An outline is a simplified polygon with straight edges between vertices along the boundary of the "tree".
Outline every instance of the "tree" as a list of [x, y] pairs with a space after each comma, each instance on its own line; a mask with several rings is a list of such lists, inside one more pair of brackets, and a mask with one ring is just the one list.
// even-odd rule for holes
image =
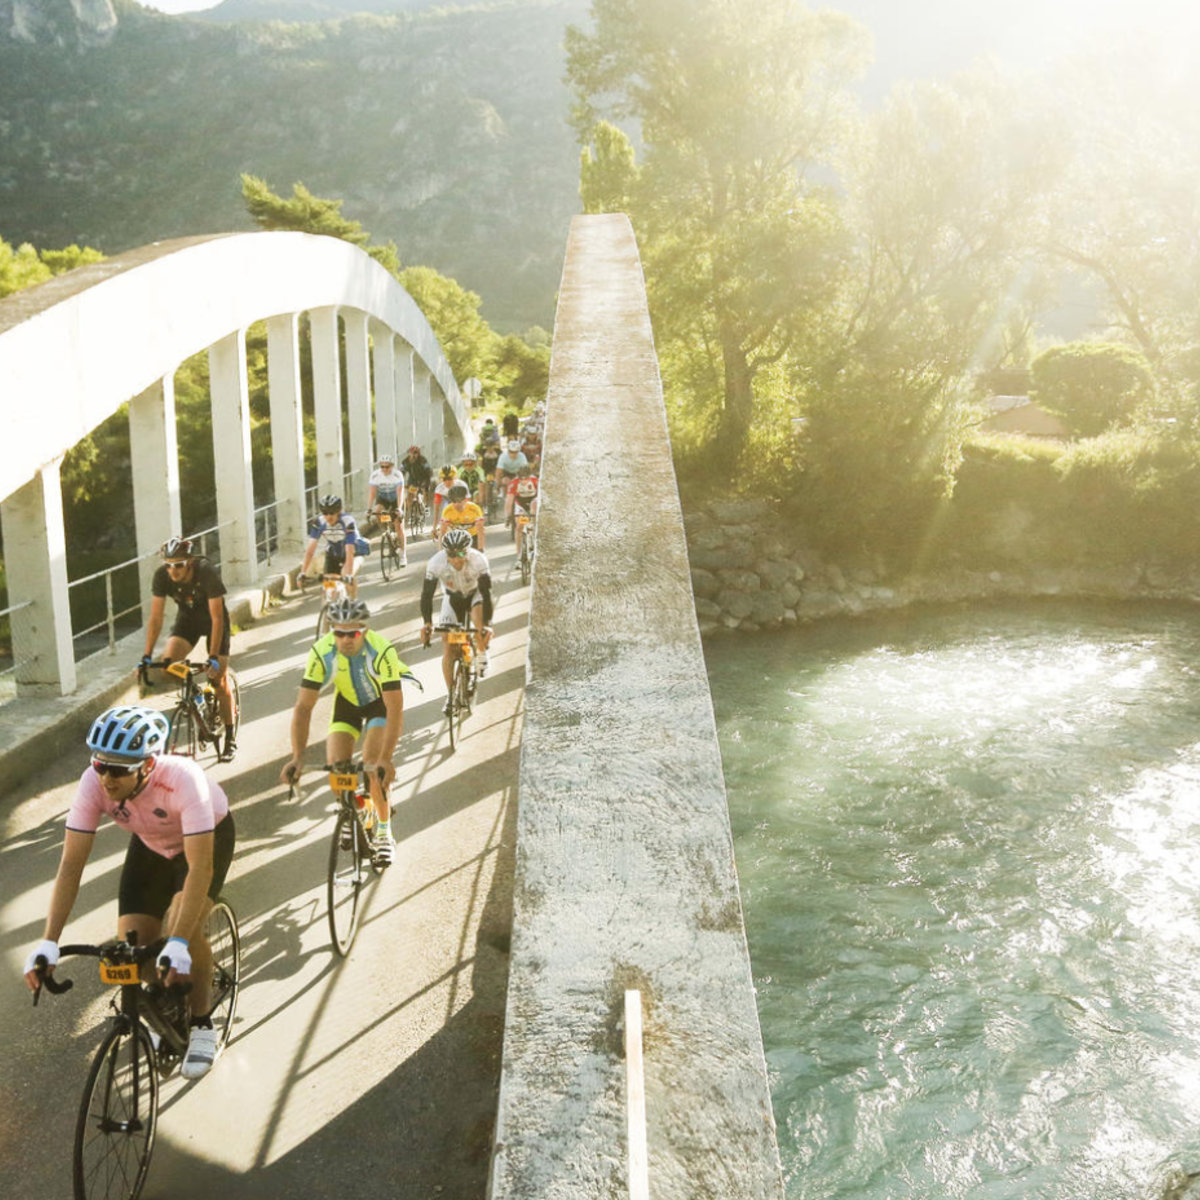
[[78, 266], [101, 261], [106, 257], [95, 249], [73, 245], [57, 250], [38, 250], [26, 242], [15, 249], [0, 237], [0, 298], [46, 281]]
[[623, 131], [606, 121], [599, 121], [590, 132], [591, 144], [583, 147], [580, 157], [580, 194], [585, 213], [624, 212], [629, 206], [639, 176], [632, 144]]
[[1128, 420], [1153, 393], [1153, 373], [1144, 355], [1130, 347], [1114, 343], [1078, 342], [1050, 348], [1032, 362], [1032, 399], [1041, 407], [1064, 418], [1075, 432], [1085, 437], [1096, 436], [1111, 426]]
[[787, 353], [790, 337], [826, 295], [839, 232], [832, 199], [810, 176], [830, 162], [849, 110], [848, 84], [865, 64], [869, 44], [865, 29], [839, 14], [810, 14], [786, 0], [593, 0], [594, 31], [567, 30], [568, 76], [577, 97], [575, 124], [581, 140], [594, 139], [602, 116], [636, 122], [645, 150], [628, 206], [641, 242], [658, 343], [675, 342], [664, 357], [679, 361], [683, 389], [712, 380], [717, 390], [693, 394], [692, 404], [718, 411], [701, 417], [721, 443], [713, 468], [730, 477], [735, 471], [753, 422], [756, 376]]

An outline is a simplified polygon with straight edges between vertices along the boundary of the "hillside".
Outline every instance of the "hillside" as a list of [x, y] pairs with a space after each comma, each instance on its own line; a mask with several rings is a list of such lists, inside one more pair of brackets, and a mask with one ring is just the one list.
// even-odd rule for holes
[[240, 199], [240, 173], [258, 174], [282, 192], [300, 179], [319, 195], [345, 198], [345, 213], [361, 221], [377, 240], [395, 239], [405, 263], [432, 265], [483, 296], [486, 316], [503, 329], [550, 323], [569, 217], [577, 210], [577, 151], [565, 120], [569, 103], [563, 76], [562, 28], [585, 17], [585, 0], [528, 0], [387, 16], [360, 15], [320, 24], [219, 24], [163, 15], [113, 0], [120, 23], [103, 44], [73, 43], [61, 33], [35, 44], [0, 39], [0, 238], [50, 247], [83, 242], [109, 253], [173, 236], [251, 227]]
[[275, 21], [294, 22], [324, 21], [361, 13], [382, 14], [393, 14], [437, 6], [440, 0], [225, 0], [211, 8], [190, 14], [194, 19], [227, 23]]

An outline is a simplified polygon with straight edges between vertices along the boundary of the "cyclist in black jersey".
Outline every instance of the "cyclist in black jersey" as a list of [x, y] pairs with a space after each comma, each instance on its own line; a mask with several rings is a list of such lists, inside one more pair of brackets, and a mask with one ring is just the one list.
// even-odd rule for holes
[[195, 555], [191, 539], [172, 537], [159, 550], [165, 562], [155, 572], [151, 582], [152, 600], [141, 666], [151, 665], [155, 646], [164, 623], [165, 603], [168, 596], [175, 601], [178, 611], [164, 651], [164, 661], [185, 661], [201, 637], [205, 638], [208, 655], [208, 674], [216, 689], [225, 729], [225, 740], [219, 756], [221, 761], [230, 761], [235, 751], [233, 701], [228, 679], [230, 643], [230, 621], [225, 601], [226, 589], [217, 570], [207, 558]]

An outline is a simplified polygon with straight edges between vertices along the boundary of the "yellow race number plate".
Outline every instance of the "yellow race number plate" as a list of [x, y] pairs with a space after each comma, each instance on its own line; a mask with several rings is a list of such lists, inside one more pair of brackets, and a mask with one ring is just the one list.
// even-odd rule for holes
[[449, 644], [458, 645], [466, 644], [469, 639], [469, 634], [464, 631], [451, 631], [448, 635]]
[[180, 661], [169, 664], [166, 668], [167, 672], [181, 679], [186, 679], [189, 672], [189, 668], [186, 662]]
[[132, 964], [113, 964], [102, 961], [99, 964], [101, 982], [107, 985], [121, 985], [138, 983], [138, 975], [136, 966]]
[[338, 792], [348, 791], [352, 791], [356, 789], [358, 782], [358, 775], [351, 773], [346, 773], [334, 772], [329, 774], [329, 780], [331, 789]]

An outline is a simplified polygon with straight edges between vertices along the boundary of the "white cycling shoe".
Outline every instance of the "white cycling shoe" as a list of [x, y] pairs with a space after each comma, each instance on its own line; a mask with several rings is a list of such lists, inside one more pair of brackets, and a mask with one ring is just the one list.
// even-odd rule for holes
[[205, 1076], [212, 1067], [217, 1056], [217, 1033], [211, 1025], [207, 1027], [192, 1026], [189, 1035], [189, 1043], [181, 1068], [181, 1074], [185, 1079], [194, 1080]]
[[395, 845], [391, 837], [385, 838], [377, 838], [372, 845], [372, 855], [373, 865], [381, 867], [387, 867], [392, 865], [394, 861]]

